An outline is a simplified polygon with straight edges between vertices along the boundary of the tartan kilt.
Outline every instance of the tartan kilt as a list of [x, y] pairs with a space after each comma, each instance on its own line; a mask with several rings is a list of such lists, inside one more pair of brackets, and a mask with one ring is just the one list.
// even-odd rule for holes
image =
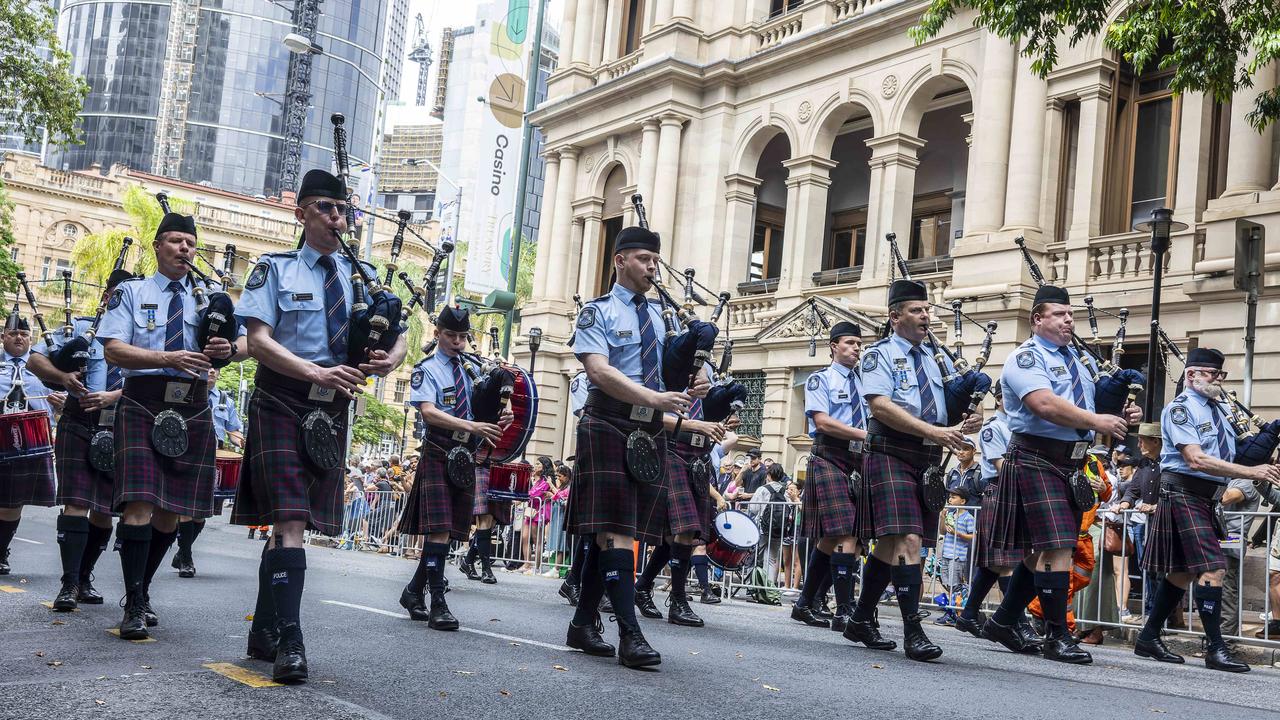
[[[166, 511], [203, 520], [213, 514], [215, 479], [215, 456], [216, 440], [211, 413], [203, 383], [193, 385], [194, 398], [190, 404], [173, 404], [155, 400], [136, 400], [127, 388], [118, 402], [114, 430], [115, 460], [113, 510], [120, 513], [129, 502], [145, 502]], [[154, 450], [150, 438], [155, 416], [165, 410], [173, 410], [182, 415], [187, 424], [188, 451], [178, 458], [165, 457]]]
[[51, 453], [41, 456], [22, 458], [0, 463], [0, 508], [15, 509], [25, 506], [38, 506], [49, 507], [55, 505], [55, 476], [54, 457]]
[[1213, 501], [1174, 491], [1162, 490], [1148, 530], [1148, 534], [1141, 564], [1145, 571], [1157, 573], [1202, 573], [1227, 568], [1226, 558], [1221, 546], [1225, 533], [1218, 522]]
[[862, 456], [823, 448], [815, 448], [809, 458], [806, 473], [805, 487], [801, 499], [802, 524], [801, 529], [803, 536], [815, 540], [826, 537], [860, 536], [859, 511], [849, 492], [851, 472], [863, 470]]
[[909, 445], [900, 440], [873, 435], [863, 459], [864, 490], [863, 495], [865, 501], [860, 503], [859, 525], [864, 540], [892, 535], [919, 535], [923, 547], [933, 547], [937, 544], [938, 514], [927, 512], [923, 505], [923, 478], [926, 468], [940, 460], [941, 449], [934, 446]]
[[669, 441], [666, 465], [669, 489], [667, 496], [667, 517], [668, 531], [672, 536], [688, 533], [693, 535], [698, 544], [704, 544], [709, 539], [712, 516], [712, 503], [709, 490], [710, 474], [699, 474], [694, 471], [696, 463], [701, 460], [710, 468], [709, 451], [679, 442]]
[[[426, 535], [444, 532], [449, 532], [451, 540], [464, 541], [468, 538], [475, 504], [472, 489], [463, 490], [455, 487], [447, 481], [445, 451], [429, 440], [424, 442], [415, 475], [415, 480], [399, 524], [399, 532], [411, 535]], [[477, 469], [477, 485], [472, 488], [478, 487], [480, 473]]]
[[113, 514], [112, 502], [114, 480], [112, 476], [95, 470], [88, 460], [91, 439], [101, 428], [97, 424], [98, 412], [84, 414], [75, 398], [69, 396], [57, 426], [54, 454], [57, 482], [56, 502], [60, 505], [75, 507], [86, 507], [93, 511], [105, 514]]
[[496, 525], [506, 525], [512, 523], [512, 503], [508, 501], [493, 500], [487, 496], [490, 477], [490, 466], [476, 466], [476, 480], [474, 488], [474, 501], [472, 511], [472, 516], [492, 515]]
[[[608, 532], [616, 533], [659, 544], [665, 536], [668, 482], [666, 475], [657, 482], [649, 485], [633, 482], [625, 468], [626, 438], [632, 430], [650, 427], [623, 418], [607, 417], [594, 408], [586, 408], [576, 429], [577, 448], [573, 489], [569, 497], [568, 532], [580, 535]], [[667, 452], [667, 439], [659, 424], [653, 434], [659, 456], [664, 457]]]
[[994, 525], [996, 494], [998, 490], [998, 480], [993, 480], [984, 487], [980, 502], [980, 508], [976, 522], [976, 536], [974, 540], [975, 558], [975, 567], [994, 568], [1014, 567], [1025, 558], [1025, 553], [1019, 550], [1010, 550], [993, 547], [991, 541]]
[[1076, 510], [1070, 501], [1069, 478], [1075, 467], [1056, 463], [1024, 447], [1011, 444], [1005, 456], [997, 482], [990, 542], [993, 548], [1003, 550], [1032, 551], [1074, 548], [1079, 536], [1083, 513]]
[[[305, 393], [273, 385], [268, 390], [259, 385], [251, 396], [247, 413], [248, 425], [240, 480], [229, 522], [239, 525], [260, 526], [286, 521], [305, 521], [309, 529], [325, 535], [336, 536], [342, 532], [345, 447], [348, 418], [348, 399], [342, 398], [326, 404], [309, 400]], [[330, 416], [341, 447], [342, 459], [338, 468], [328, 471], [319, 470], [307, 459], [302, 432], [302, 419], [315, 409], [323, 409]]]

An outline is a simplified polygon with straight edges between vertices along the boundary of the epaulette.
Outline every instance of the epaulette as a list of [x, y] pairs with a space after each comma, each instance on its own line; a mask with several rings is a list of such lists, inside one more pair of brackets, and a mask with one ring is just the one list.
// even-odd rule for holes
[[606, 300], [611, 296], [608, 292], [606, 294], [593, 299], [587, 301], [587, 305], [588, 304], [594, 303]]
[[136, 275], [126, 279], [121, 280], [119, 284], [124, 284], [124, 283], [140, 281], [146, 279], [146, 276]]
[[886, 343], [892, 338], [887, 337], [878, 340], [874, 342], [867, 346], [867, 349], [870, 349]]
[[296, 258], [299, 252], [297, 249], [293, 250], [270, 253], [264, 253], [259, 256], [259, 262], [267, 258], [273, 258], [277, 257], [286, 258]]

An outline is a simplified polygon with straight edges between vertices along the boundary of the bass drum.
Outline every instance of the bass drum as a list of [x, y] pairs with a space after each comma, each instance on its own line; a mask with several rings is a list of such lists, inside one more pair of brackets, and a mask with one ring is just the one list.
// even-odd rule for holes
[[531, 376], [522, 368], [512, 365], [503, 365], [504, 369], [512, 373], [514, 380], [513, 392], [509, 406], [515, 417], [513, 422], [504, 432], [495, 447], [489, 452], [481, 450], [486, 462], [496, 464], [509, 463], [521, 456], [534, 431], [538, 410], [539, 398], [536, 386]]

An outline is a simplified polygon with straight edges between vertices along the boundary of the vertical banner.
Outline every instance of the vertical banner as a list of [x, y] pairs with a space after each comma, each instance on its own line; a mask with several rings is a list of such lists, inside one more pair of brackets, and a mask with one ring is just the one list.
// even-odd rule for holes
[[513, 239], [513, 217], [522, 148], [522, 130], [529, 37], [530, 0], [495, 0], [488, 6], [487, 39], [484, 54], [487, 63], [484, 78], [488, 82], [479, 137], [479, 164], [475, 184], [470, 193], [471, 205], [467, 210], [469, 231], [464, 238], [469, 244], [464, 288], [482, 294], [508, 287], [507, 273]]

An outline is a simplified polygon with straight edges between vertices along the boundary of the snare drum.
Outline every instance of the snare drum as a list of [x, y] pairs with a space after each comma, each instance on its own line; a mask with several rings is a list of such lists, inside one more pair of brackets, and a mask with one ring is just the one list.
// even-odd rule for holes
[[502, 501], [528, 501], [533, 467], [525, 464], [505, 463], [494, 463], [489, 470], [489, 479], [487, 495], [491, 500]]
[[233, 451], [224, 449], [217, 449], [215, 460], [215, 496], [234, 497], [238, 487], [242, 466], [243, 456]]
[[712, 539], [706, 546], [706, 552], [709, 562], [726, 571], [734, 571], [740, 569], [760, 540], [761, 534], [759, 527], [751, 517], [741, 511], [727, 510], [716, 515], [712, 525]]
[[0, 415], [0, 462], [53, 454], [52, 433], [48, 413], [43, 411], [25, 412]]

